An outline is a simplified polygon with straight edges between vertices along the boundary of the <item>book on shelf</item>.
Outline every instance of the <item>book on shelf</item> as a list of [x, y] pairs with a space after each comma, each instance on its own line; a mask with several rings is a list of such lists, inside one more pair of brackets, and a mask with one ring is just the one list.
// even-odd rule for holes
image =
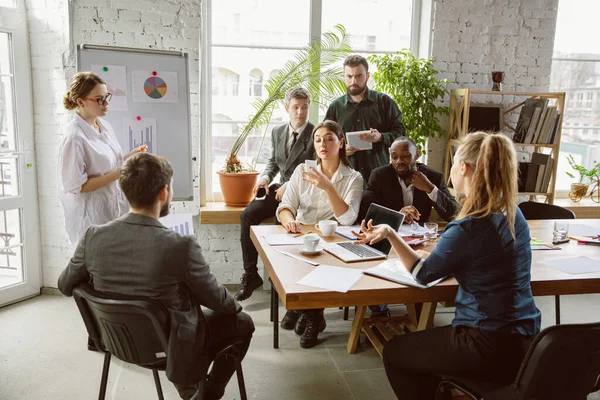
[[534, 192], [538, 173], [539, 164], [534, 163], [530, 162], [519, 162], [519, 173], [518, 192]]
[[535, 143], [542, 130], [542, 126], [547, 114], [547, 109], [548, 99], [543, 98], [527, 99], [521, 109], [521, 110], [517, 124], [514, 141], [517, 143], [529, 144], [527, 143]]
[[557, 114], [557, 117], [552, 131], [551, 136], [548, 142], [549, 144], [553, 144], [556, 145], [558, 140], [558, 136], [557, 132], [562, 122], [562, 114]]
[[535, 189], [534, 191], [537, 193], [547, 193], [548, 188], [550, 179], [553, 171], [553, 166], [554, 160], [549, 154], [537, 153], [532, 153], [532, 163], [539, 164], [536, 180]]

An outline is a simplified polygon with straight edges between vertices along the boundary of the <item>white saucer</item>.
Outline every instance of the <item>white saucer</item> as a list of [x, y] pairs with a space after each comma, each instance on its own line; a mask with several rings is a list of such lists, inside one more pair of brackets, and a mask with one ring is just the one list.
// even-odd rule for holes
[[320, 253], [323, 249], [323, 247], [321, 246], [317, 246], [315, 250], [307, 250], [302, 247], [300, 249], [301, 252], [305, 254], [316, 254]]

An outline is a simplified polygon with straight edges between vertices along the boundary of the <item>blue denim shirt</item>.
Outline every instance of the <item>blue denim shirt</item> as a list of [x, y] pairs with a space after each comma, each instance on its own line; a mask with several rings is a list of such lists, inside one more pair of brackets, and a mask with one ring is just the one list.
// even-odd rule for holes
[[532, 259], [529, 227], [518, 207], [515, 222], [515, 239], [512, 237], [506, 216], [500, 212], [484, 218], [468, 217], [449, 223], [436, 248], [421, 264], [415, 267], [415, 276], [418, 281], [424, 284], [445, 276], [454, 276], [460, 285], [455, 299], [456, 311], [452, 326], [467, 326], [487, 330], [526, 335], [534, 335], [540, 331], [541, 315], [535, 304], [531, 289], [531, 265]]

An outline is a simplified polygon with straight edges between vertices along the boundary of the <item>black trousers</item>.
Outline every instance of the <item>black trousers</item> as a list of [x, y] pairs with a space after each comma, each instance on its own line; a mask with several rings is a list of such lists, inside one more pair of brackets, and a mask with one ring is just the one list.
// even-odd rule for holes
[[[243, 359], [247, 353], [253, 333], [255, 329], [254, 324], [250, 316], [243, 312], [236, 314], [227, 314], [217, 313], [208, 309], [203, 309], [202, 311], [206, 317], [208, 328], [208, 339], [207, 348], [211, 359], [214, 359], [215, 355], [226, 347], [236, 342], [241, 342], [237, 347], [240, 357]], [[216, 398], [220, 398], [225, 388], [235, 371], [235, 363], [231, 357], [221, 357], [213, 362], [208, 376], [211, 386], [212, 393]], [[192, 397], [196, 391], [196, 385], [182, 385], [174, 382], [174, 385], [178, 391], [181, 399], [188, 399]]]
[[258, 253], [250, 237], [250, 227], [253, 225], [258, 225], [265, 220], [274, 216], [279, 203], [275, 198], [275, 191], [282, 185], [278, 184], [271, 184], [269, 187], [269, 194], [262, 200], [253, 200], [241, 214], [241, 241], [243, 257], [243, 265], [245, 273], [256, 274], [258, 271], [257, 267], [258, 257]]
[[435, 374], [446, 374], [452, 376], [504, 383], [509, 383], [514, 381], [523, 358], [534, 336], [500, 333], [461, 326], [457, 327], [445, 326], [398, 336], [385, 344], [383, 358], [386, 372], [389, 381], [398, 399], [407, 400], [433, 400], [440, 380]]
[[[211, 310], [203, 309], [208, 325], [209, 335], [208, 348], [211, 358], [227, 346], [237, 341], [241, 341], [237, 348], [242, 359], [244, 358], [248, 350], [253, 333], [255, 329], [254, 324], [250, 316], [243, 312], [234, 315], [217, 313]], [[228, 382], [231, 378], [235, 371], [235, 365], [232, 357], [221, 357], [215, 360], [209, 373], [209, 380], [216, 386], [224, 389]]]

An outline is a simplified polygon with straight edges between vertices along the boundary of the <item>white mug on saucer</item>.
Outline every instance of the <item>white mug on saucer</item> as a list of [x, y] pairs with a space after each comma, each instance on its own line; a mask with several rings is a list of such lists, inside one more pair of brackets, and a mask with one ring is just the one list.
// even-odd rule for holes
[[320, 238], [317, 234], [308, 234], [303, 236], [303, 250], [310, 252], [314, 252], [317, 248]]
[[315, 226], [315, 228], [323, 234], [324, 237], [333, 236], [336, 230], [337, 226], [338, 226], [337, 221], [329, 220], [323, 220], [318, 222]]

